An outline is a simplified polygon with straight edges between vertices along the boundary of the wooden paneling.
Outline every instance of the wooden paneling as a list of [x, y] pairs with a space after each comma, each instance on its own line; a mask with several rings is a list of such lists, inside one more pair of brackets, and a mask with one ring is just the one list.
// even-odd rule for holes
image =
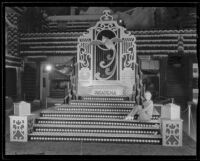
[[[182, 105], [185, 105], [188, 99], [188, 87], [189, 89], [187, 77], [188, 78], [191, 73], [189, 73], [188, 72], [188, 58], [183, 56], [178, 56], [180, 57], [169, 57], [168, 61], [167, 72], [167, 85], [166, 89], [167, 93], [167, 97], [175, 98], [175, 103]], [[188, 77], [185, 76], [187, 72], [188, 74]]]
[[74, 57], [72, 56], [50, 56], [47, 58], [47, 62], [51, 64], [63, 64], [68, 62]]
[[36, 63], [25, 63], [23, 78], [23, 82], [24, 96], [25, 100], [34, 100], [36, 97]]
[[6, 87], [6, 91], [4, 92], [6, 92], [6, 96], [15, 97], [16, 97], [17, 93], [17, 85], [16, 87], [17, 83], [16, 84], [17, 80], [17, 75], [16, 68], [6, 68], [6, 73], [5, 71], [6, 76], [5, 83]]

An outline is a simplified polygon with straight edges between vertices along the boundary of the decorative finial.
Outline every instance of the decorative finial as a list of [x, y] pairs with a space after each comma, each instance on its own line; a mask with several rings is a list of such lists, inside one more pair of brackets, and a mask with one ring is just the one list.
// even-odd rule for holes
[[113, 17], [110, 15], [111, 11], [109, 10], [105, 10], [104, 9], [103, 14], [105, 14], [100, 17], [100, 21], [113, 21]]

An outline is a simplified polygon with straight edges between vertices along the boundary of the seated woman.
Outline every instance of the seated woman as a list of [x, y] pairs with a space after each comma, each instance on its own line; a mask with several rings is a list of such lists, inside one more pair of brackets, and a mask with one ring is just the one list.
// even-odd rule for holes
[[142, 106], [140, 105], [135, 106], [134, 108], [128, 115], [125, 119], [126, 120], [130, 120], [134, 119], [134, 117], [137, 113], [138, 117], [138, 120], [143, 121], [147, 121], [151, 120], [153, 111], [153, 101], [151, 99], [152, 96], [150, 92], [148, 91], [146, 91], [144, 95], [145, 99], [145, 101], [144, 101]]

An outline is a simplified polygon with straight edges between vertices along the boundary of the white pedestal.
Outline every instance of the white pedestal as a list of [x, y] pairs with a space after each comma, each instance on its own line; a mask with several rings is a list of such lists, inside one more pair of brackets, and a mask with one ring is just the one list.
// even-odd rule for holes
[[161, 110], [161, 118], [166, 119], [172, 120], [176, 120], [180, 119], [180, 106], [170, 103], [169, 104], [163, 105], [162, 109]]
[[161, 130], [162, 136], [162, 145], [165, 146], [174, 146], [172, 147], [182, 146], [182, 124], [183, 120], [179, 119], [180, 120], [177, 120], [161, 119], [162, 127], [162, 132]]
[[35, 119], [35, 115], [33, 114], [29, 114], [31, 115], [17, 116], [9, 116], [10, 118], [10, 141], [23, 142], [27, 142], [28, 140], [28, 134], [32, 132], [33, 131], [33, 127]]
[[22, 101], [18, 103], [14, 103], [14, 115], [17, 116], [30, 115], [31, 113], [31, 108], [30, 104], [23, 101]]

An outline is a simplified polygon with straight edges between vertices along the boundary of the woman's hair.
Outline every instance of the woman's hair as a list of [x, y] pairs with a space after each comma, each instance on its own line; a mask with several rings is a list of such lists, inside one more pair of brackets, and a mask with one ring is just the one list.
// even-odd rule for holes
[[151, 98], [152, 96], [152, 95], [150, 91], [145, 91], [144, 95], [148, 94], [148, 96], [149, 94]]

